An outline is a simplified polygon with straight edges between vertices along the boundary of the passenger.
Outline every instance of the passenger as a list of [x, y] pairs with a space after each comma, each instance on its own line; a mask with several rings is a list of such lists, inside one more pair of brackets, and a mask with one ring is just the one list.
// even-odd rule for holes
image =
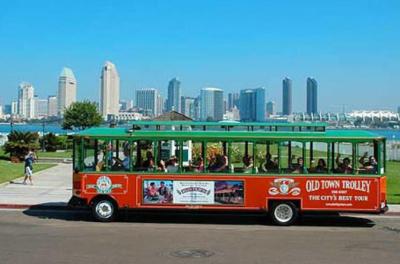
[[151, 151], [147, 151], [146, 154], [146, 159], [143, 163], [143, 167], [148, 170], [150, 170], [154, 168], [154, 159], [153, 155]]
[[293, 164], [292, 167], [292, 173], [307, 173], [307, 169], [304, 166], [304, 159], [301, 157], [300, 156], [297, 160], [297, 164]]
[[158, 163], [157, 170], [163, 172], [167, 172], [167, 171], [164, 160], [161, 159]]
[[278, 164], [273, 161], [270, 153], [267, 153], [265, 162], [261, 165], [260, 171], [267, 172], [274, 171], [278, 169]]
[[[315, 173], [325, 173], [327, 172], [327, 168], [325, 160], [321, 158], [321, 159], [318, 160], [318, 163], [316, 167], [313, 167], [309, 169], [310, 172]], [[311, 162], [314, 163], [314, 160]]]
[[366, 173], [371, 173], [376, 174], [378, 169], [378, 164], [374, 156], [370, 156], [366, 162], [365, 160], [368, 156], [368, 152], [365, 152], [364, 154], [359, 160], [362, 166], [360, 169], [360, 171], [364, 171]]
[[178, 161], [176, 157], [174, 156], [172, 156], [168, 162], [167, 165], [167, 172], [174, 173], [178, 172], [179, 168]]
[[228, 167], [228, 160], [227, 156], [218, 154], [216, 157], [216, 162], [211, 166], [210, 167], [210, 171], [217, 172], [225, 171]]
[[204, 170], [204, 161], [202, 157], [199, 157], [198, 160], [198, 165], [194, 167], [194, 171], [199, 172], [203, 172]]
[[243, 172], [246, 173], [250, 173], [253, 167], [253, 158], [251, 156], [245, 155], [243, 158], [243, 165], [244, 163]]
[[213, 168], [218, 165], [217, 164], [216, 154], [212, 153], [214, 154], [211, 154], [208, 164], [208, 170], [212, 170], [212, 168]]
[[125, 149], [127, 150], [124, 150], [124, 159], [122, 160], [116, 157], [113, 157], [112, 171], [113, 170], [124, 170], [128, 171], [130, 169], [130, 165], [131, 161], [130, 156], [129, 149]]
[[336, 160], [337, 167], [336, 172], [339, 173], [349, 174], [353, 172], [353, 169], [351, 165], [350, 164], [351, 162], [349, 158], [348, 157], [344, 158], [342, 162], [340, 162], [340, 154], [338, 154]]

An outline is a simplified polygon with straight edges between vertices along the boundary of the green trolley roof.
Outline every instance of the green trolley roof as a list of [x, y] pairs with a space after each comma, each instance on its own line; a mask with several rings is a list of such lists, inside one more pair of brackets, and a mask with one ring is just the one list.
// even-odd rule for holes
[[377, 140], [384, 140], [385, 138], [369, 131], [359, 130], [328, 130], [324, 132], [302, 132], [280, 131], [149, 131], [135, 130], [131, 131], [124, 128], [113, 128], [97, 127], [87, 129], [80, 132], [74, 136], [79, 137], [108, 138], [113, 138], [137, 140], [180, 140], [233, 141], [263, 141], [267, 140], [284, 141], [310, 141], [333, 142], [339, 141], [350, 142], [357, 142]]

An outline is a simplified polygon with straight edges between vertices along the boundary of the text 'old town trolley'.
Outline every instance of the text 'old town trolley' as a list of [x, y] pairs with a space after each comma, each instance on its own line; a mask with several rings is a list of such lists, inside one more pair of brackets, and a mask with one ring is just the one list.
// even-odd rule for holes
[[70, 204], [89, 205], [96, 219], [103, 221], [113, 221], [120, 209], [158, 209], [254, 211], [268, 212], [276, 224], [289, 225], [295, 222], [299, 214], [306, 211], [322, 211], [379, 213], [386, 212], [385, 139], [368, 131], [326, 130], [323, 123], [257, 123], [138, 121], [129, 128], [90, 128], [74, 136], [74, 154], [73, 197]]

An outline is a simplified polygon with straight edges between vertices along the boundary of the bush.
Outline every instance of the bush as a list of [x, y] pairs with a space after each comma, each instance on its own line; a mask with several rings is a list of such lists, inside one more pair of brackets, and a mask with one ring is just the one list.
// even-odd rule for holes
[[8, 140], [3, 147], [5, 153], [10, 155], [11, 161], [22, 161], [30, 149], [35, 149], [39, 148], [39, 137], [38, 133], [30, 132], [12, 131], [8, 136]]

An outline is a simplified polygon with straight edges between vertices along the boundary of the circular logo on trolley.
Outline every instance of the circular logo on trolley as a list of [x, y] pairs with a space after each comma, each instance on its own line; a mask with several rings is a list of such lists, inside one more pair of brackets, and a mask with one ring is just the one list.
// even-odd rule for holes
[[106, 176], [101, 176], [97, 179], [96, 184], [96, 188], [98, 193], [106, 194], [111, 192], [112, 188], [112, 182], [110, 178]]
[[279, 187], [280, 192], [283, 194], [284, 194], [288, 193], [289, 189], [289, 187], [287, 183], [286, 182], [282, 182], [282, 183]]

